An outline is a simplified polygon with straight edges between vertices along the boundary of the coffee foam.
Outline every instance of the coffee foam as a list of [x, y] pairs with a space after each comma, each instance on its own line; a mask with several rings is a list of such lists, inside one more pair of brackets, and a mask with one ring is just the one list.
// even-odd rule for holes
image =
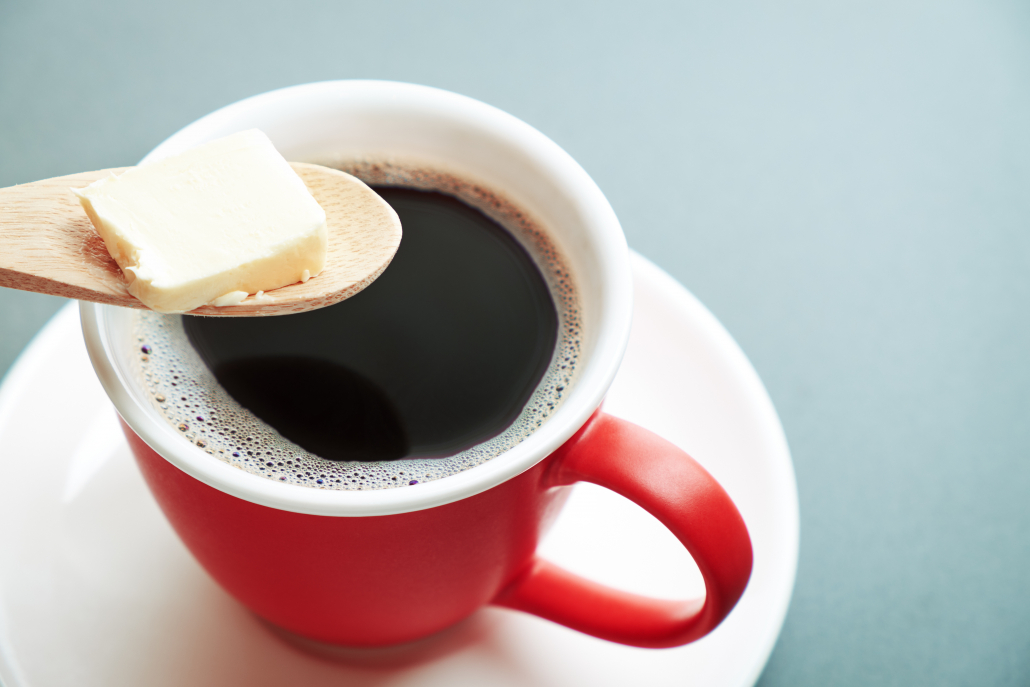
[[227, 394], [193, 348], [184, 331], [181, 316], [142, 311], [134, 314], [133, 331], [137, 341], [136, 371], [155, 407], [170, 425], [178, 429], [184, 439], [218, 459], [247, 472], [276, 481], [321, 489], [356, 490], [396, 488], [440, 479], [479, 465], [508, 451], [540, 428], [561, 404], [575, 379], [581, 347], [581, 313], [572, 277], [557, 247], [540, 225], [502, 195], [451, 173], [412, 163], [354, 160], [330, 165], [375, 185], [431, 190], [451, 195], [491, 217], [509, 231], [531, 255], [550, 289], [559, 318], [558, 337], [550, 365], [532, 396], [513, 424], [497, 436], [450, 457], [368, 462], [326, 460], [286, 439]]

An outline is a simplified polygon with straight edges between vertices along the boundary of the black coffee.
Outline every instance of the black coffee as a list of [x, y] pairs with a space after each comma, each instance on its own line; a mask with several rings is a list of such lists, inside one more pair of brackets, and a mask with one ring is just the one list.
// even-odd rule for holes
[[239, 403], [304, 450], [333, 461], [377, 461], [401, 458], [427, 458], [453, 455], [500, 434], [517, 419], [550, 365], [558, 334], [558, 314], [545, 280], [525, 249], [501, 226], [476, 209], [441, 193], [382, 187], [375, 190], [398, 211], [404, 236], [392, 264], [370, 287], [345, 302], [310, 313], [270, 318], [224, 318], [182, 317], [187, 337], [222, 387]]

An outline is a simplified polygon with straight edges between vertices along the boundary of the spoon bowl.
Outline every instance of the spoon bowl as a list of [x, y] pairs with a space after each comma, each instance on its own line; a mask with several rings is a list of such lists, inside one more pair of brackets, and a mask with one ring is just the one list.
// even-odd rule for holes
[[[116, 168], [69, 175], [0, 189], [0, 286], [131, 308], [146, 309], [127, 289], [123, 275], [70, 188], [81, 188], [103, 177], [124, 172], [127, 168]], [[391, 207], [361, 180], [340, 171], [313, 164], [290, 163], [327, 215], [328, 247], [325, 269], [314, 278], [267, 292], [260, 298], [251, 296], [238, 305], [218, 307], [207, 305], [191, 310], [190, 314], [217, 316], [261, 316], [293, 314], [328, 306], [355, 295], [374, 281], [389, 265], [399, 246], [402, 234], [399, 219]]]

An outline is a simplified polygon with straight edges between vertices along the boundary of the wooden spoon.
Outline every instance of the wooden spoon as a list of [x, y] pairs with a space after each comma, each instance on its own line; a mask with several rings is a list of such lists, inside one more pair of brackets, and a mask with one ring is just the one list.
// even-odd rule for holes
[[[119, 306], [146, 309], [140, 301], [128, 293], [122, 273], [70, 188], [81, 188], [112, 173], [118, 174], [129, 168], [115, 168], [71, 175], [0, 189], [0, 286]], [[391, 206], [358, 179], [339, 171], [313, 164], [290, 163], [326, 213], [329, 239], [327, 261], [323, 272], [304, 283], [296, 283], [269, 292], [259, 301], [251, 297], [236, 306], [217, 307], [206, 305], [193, 310], [189, 314], [221, 316], [259, 316], [297, 313], [328, 306], [357, 294], [375, 280], [390, 263], [401, 241], [401, 225]]]

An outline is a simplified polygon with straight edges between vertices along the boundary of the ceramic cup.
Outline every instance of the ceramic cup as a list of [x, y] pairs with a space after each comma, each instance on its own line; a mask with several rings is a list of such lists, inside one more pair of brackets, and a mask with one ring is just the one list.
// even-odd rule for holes
[[[365, 491], [333, 491], [280, 483], [233, 468], [188, 441], [159, 414], [131, 368], [136, 351], [129, 310], [83, 302], [81, 310], [85, 340], [97, 374], [123, 420], [128, 440], [149, 486], [172, 526], [198, 561], [230, 594], [267, 621], [309, 639], [346, 646], [381, 646], [414, 640], [444, 629], [489, 603], [524, 611], [598, 637], [634, 646], [665, 647], [688, 643], [712, 631], [731, 610], [747, 586], [753, 553], [744, 522], [727, 494], [704, 469], [680, 449], [644, 429], [601, 412], [600, 407], [623, 356], [631, 324], [631, 276], [625, 239], [609, 203], [584, 170], [555, 143], [519, 119], [472, 99], [428, 87], [379, 81], [338, 81], [297, 86], [249, 98], [201, 118], [157, 147], [141, 165], [242, 129], [261, 128], [291, 161], [404, 158], [453, 172], [511, 200], [544, 227], [565, 258], [577, 287], [583, 326], [578, 374], [562, 403], [540, 428], [503, 454], [457, 474], [410, 487]], [[669, 602], [622, 592], [584, 579], [535, 556], [536, 545], [576, 481], [597, 483], [629, 498], [657, 517], [689, 550], [705, 578], [705, 598]]]

